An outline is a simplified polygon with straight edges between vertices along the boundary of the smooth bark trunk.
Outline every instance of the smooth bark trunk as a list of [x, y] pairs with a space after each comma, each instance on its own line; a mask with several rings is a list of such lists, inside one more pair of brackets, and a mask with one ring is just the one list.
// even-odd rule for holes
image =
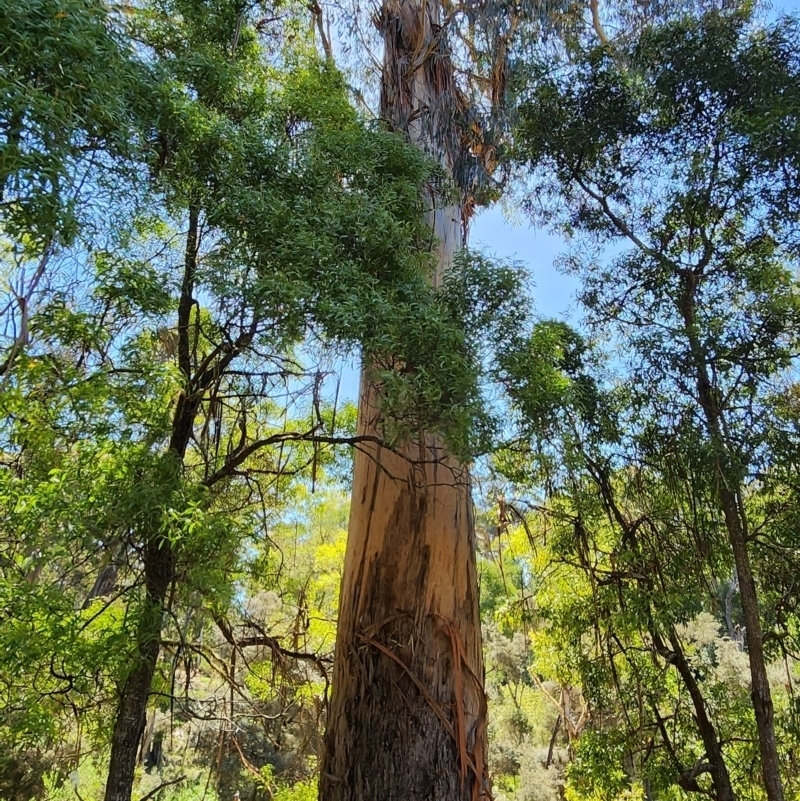
[[[356, 451], [348, 542], [342, 586], [332, 694], [320, 783], [322, 801], [472, 801], [489, 796], [485, 762], [486, 712], [469, 471], [447, 455], [438, 439], [424, 434], [395, 452], [373, 444]], [[452, 175], [457, 158], [458, 132], [455, 126], [458, 100], [450, 60], [441, 39], [442, 9], [439, 1], [385, 0], [379, 22], [386, 44], [381, 106], [385, 120], [432, 156]], [[435, 187], [428, 187], [429, 219], [435, 238], [437, 264], [432, 280], [438, 286], [464, 241], [461, 201], [444, 201]], [[380, 399], [367, 365], [362, 376], [358, 433], [381, 436]]]

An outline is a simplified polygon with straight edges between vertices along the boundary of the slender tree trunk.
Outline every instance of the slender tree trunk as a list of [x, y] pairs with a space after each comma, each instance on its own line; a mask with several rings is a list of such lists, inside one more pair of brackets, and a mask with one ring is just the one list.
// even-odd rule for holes
[[724, 610], [727, 630], [729, 636], [732, 641], [738, 642], [736, 631], [733, 622], [733, 598], [738, 588], [738, 578], [735, 568], [731, 574], [730, 582], [726, 590], [724, 600]]
[[171, 547], [161, 536], [154, 536], [145, 548], [146, 599], [137, 632], [136, 662], [123, 687], [112, 737], [109, 771], [105, 793], [105, 801], [130, 801], [131, 796], [139, 746], [146, 720], [146, 709], [159, 652], [165, 599], [174, 576], [174, 559]]
[[[715, 798], [719, 801], [736, 801], [736, 796], [734, 792], [720, 742], [715, 729], [708, 715], [704, 698], [695, 677], [695, 673], [687, 661], [682, 646], [673, 628], [669, 636], [671, 651], [666, 648], [659, 635], [654, 635], [654, 642], [663, 655], [672, 661], [690, 696], [695, 712], [695, 719], [706, 753], [706, 757], [713, 784]], [[696, 775], [681, 777], [684, 789], [696, 790]]]
[[756, 584], [751, 568], [746, 538], [741, 523], [736, 495], [723, 485], [720, 493], [726, 524], [739, 578], [739, 590], [746, 631], [746, 640], [752, 680], [751, 694], [758, 732], [764, 784], [769, 801], [783, 801], [784, 796], [777, 750], [777, 742], [774, 720], [774, 710], [766, 667]]
[[[677, 770], [682, 772], [677, 778], [677, 783], [686, 791], [699, 793], [704, 791], [696, 781], [701, 769], [711, 774], [716, 801], [736, 801], [720, 740], [712, 721], [709, 717], [707, 707], [694, 671], [687, 660], [681, 643], [673, 626], [669, 630], [670, 649], [667, 647], [655, 621], [657, 616], [648, 610], [648, 630], [656, 650], [668, 663], [675, 667], [690, 697], [695, 711], [694, 718], [706, 752], [706, 765], [701, 763], [685, 772], [670, 742], [669, 736], [658, 713], [655, 709], [663, 739]], [[643, 597], [653, 599], [660, 597], [660, 591], [654, 586], [651, 570], [641, 551], [635, 525], [631, 525], [621, 511], [615, 501], [613, 487], [607, 472], [591, 466], [600, 487], [612, 521], [616, 521], [623, 531], [629, 546], [640, 560], [640, 571], [643, 577], [637, 581]]]
[[[175, 576], [175, 555], [171, 543], [158, 529], [157, 521], [146, 532], [143, 554], [146, 593], [136, 638], [135, 663], [123, 686], [112, 736], [109, 770], [104, 801], [130, 801], [131, 797], [139, 747], [146, 721], [147, 705], [160, 649], [166, 597]], [[184, 274], [178, 308], [178, 362], [186, 383], [186, 389], [179, 397], [173, 417], [172, 430], [167, 457], [174, 460], [173, 468], [177, 471], [181, 469], [199, 405], [200, 392], [194, 392], [191, 383], [192, 367], [189, 334], [195, 275], [197, 264], [199, 211], [192, 207], [189, 214], [189, 227], [186, 241]]]
[[765, 660], [757, 590], [750, 563], [747, 541], [744, 511], [739, 502], [741, 486], [731, 467], [731, 457], [723, 425], [723, 410], [720, 405], [719, 394], [709, 378], [707, 359], [698, 336], [695, 309], [696, 276], [690, 271], [684, 273], [680, 307], [694, 363], [697, 391], [715, 455], [715, 470], [719, 487], [719, 500], [738, 576], [741, 605], [746, 628], [746, 639], [752, 682], [752, 698], [759, 740], [763, 782], [769, 801], [783, 801], [784, 795], [780, 771], [774, 720], [774, 711]]
[[[320, 798], [324, 801], [470, 801], [488, 796], [485, 761], [486, 712], [469, 472], [445, 454], [440, 442], [424, 434], [395, 453], [375, 444], [356, 452], [348, 542], [342, 587], [331, 703], [320, 785]], [[438, 35], [443, 18], [439, 0], [385, 0], [380, 21], [385, 47], [381, 110], [389, 123], [436, 158], [451, 175], [457, 159], [458, 133], [455, 125], [458, 97], [448, 56]], [[447, 202], [430, 186], [430, 220], [437, 242], [438, 264], [433, 280], [437, 286], [463, 241], [462, 202]], [[358, 431], [363, 434], [380, 434], [379, 399], [367, 364], [362, 377]]]

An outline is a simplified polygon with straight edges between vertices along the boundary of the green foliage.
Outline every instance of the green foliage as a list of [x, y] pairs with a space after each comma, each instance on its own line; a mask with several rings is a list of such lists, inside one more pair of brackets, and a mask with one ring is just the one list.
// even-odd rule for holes
[[[345, 79], [309, 42], [305, 6], [160, 0], [114, 10], [82, 0], [34, 1], [0, 11], [0, 97], [0, 255], [7, 292], [0, 373], [0, 795], [10, 799], [100, 797], [116, 705], [148, 642], [160, 642], [137, 790], [144, 796], [166, 778], [165, 799], [227, 798], [238, 787], [282, 801], [307, 801], [317, 794], [314, 777], [329, 681], [347, 524], [345, 442], [357, 437], [355, 406], [332, 403], [325, 368], [336, 355], [359, 351], [382, 386], [384, 436], [390, 444], [432, 430], [465, 461], [508, 440], [491, 458], [504, 481], [497, 513], [483, 510], [481, 572], [493, 768], [497, 798], [530, 801], [682, 798], [687, 790], [710, 791], [708, 773], [686, 778], [707, 756], [688, 684], [695, 680], [739, 795], [759, 799], [756, 741], [736, 582], [718, 501], [720, 456], [750, 528], [787, 787], [795, 784], [799, 713], [792, 694], [800, 634], [796, 597], [800, 408], [793, 374], [800, 327], [796, 270], [798, 42], [793, 20], [756, 28], [745, 10], [689, 15], [593, 50], [583, 34], [570, 41], [568, 64], [515, 65], [520, 111], [510, 166], [531, 172], [530, 208], [577, 240], [565, 264], [581, 276], [586, 330], [548, 319], [530, 325], [522, 269], [463, 251], [438, 289], [429, 284], [434, 265], [421, 185], [442, 179], [433, 164], [398, 135], [361, 119], [351, 104]], [[697, 390], [698, 363], [706, 366], [725, 420], [723, 434], [710, 433]], [[154, 592], [154, 552], [170, 575], [162, 598]], [[481, 169], [472, 153], [456, 177], [465, 186]], [[508, 393], [496, 407], [486, 405], [500, 382]]]
[[0, 547], [0, 698], [7, 713], [0, 722], [0, 785], [4, 798], [71, 797], [74, 777], [82, 798], [99, 796], [117, 706], [159, 642], [138, 788], [143, 795], [182, 772], [158, 763], [166, 729], [184, 746], [186, 780], [164, 790], [164, 797], [197, 798], [215, 785], [223, 796], [269, 766], [269, 791], [286, 800], [315, 796], [313, 756], [328, 683], [346, 526], [346, 510], [336, 484], [350, 457], [335, 445], [356, 435], [354, 406], [332, 405], [323, 363], [358, 348], [384, 385], [385, 438], [417, 436], [421, 425], [441, 434], [461, 456], [488, 447], [496, 428], [483, 404], [492, 352], [510, 346], [521, 318], [519, 271], [465, 254], [441, 291], [430, 286], [433, 259], [421, 188], [432, 176], [432, 164], [398, 135], [364, 122], [352, 108], [343, 76], [308, 41], [305, 6], [163, 0], [115, 8], [68, 0], [2, 8], [0, 144], [0, 255], [7, 294], [0, 345], [0, 514], [5, 532]]
[[309, 780], [309, 781], [296, 783], [292, 786], [278, 789], [274, 796], [275, 801], [314, 801], [318, 798], [317, 784], [316, 780]]
[[77, 235], [76, 205], [93, 158], [102, 159], [105, 152], [119, 157], [132, 155], [141, 113], [150, 86], [146, 68], [133, 57], [130, 45], [116, 30], [105, 6], [92, 0], [33, 0], [23, 3], [4, 2], [0, 11], [0, 36], [5, 44], [0, 61], [0, 96], [4, 97], [0, 117], [0, 212], [6, 232], [24, 242], [26, 248], [39, 251], [59, 239], [68, 243]]
[[[5, 622], [0, 635], [0, 684], [7, 715], [0, 726], [4, 796], [72, 797], [72, 773], [81, 797], [99, 797], [114, 711], [129, 674], [142, 666], [144, 647], [158, 639], [163, 644], [149, 702], [154, 744], [165, 729], [206, 756], [224, 793], [241, 783], [243, 766], [256, 764], [274, 797], [297, 800], [315, 795], [311, 761], [327, 684], [344, 541], [344, 508], [334, 491], [327, 509], [308, 493], [341, 456], [314, 438], [354, 435], [354, 410], [330, 409], [319, 395], [319, 372], [303, 369], [309, 340], [331, 350], [360, 348], [385, 385], [386, 436], [392, 441], [418, 432], [420, 424], [443, 433], [459, 454], [486, 447], [493, 430], [481, 405], [483, 362], [519, 322], [517, 273], [474, 256], [447, 278], [446, 295], [430, 287], [431, 245], [420, 189], [432, 166], [397, 135], [363, 123], [351, 108], [341, 74], [315, 56], [304, 37], [300, 7], [247, 7], [225, 0], [211, 4], [169, 0], [126, 7], [118, 16], [92, 4], [42, 4], [3, 10], [3, 103], [1, 175], [4, 272], [13, 288], [3, 344], [0, 512], [8, 535], [0, 552], [0, 607]], [[204, 798], [210, 782], [190, 764], [187, 781], [166, 789], [165, 798]], [[168, 593], [154, 594], [153, 553], [168, 554]], [[233, 720], [258, 720], [263, 729], [214, 727], [212, 738], [202, 721]], [[146, 769], [137, 776], [143, 796], [158, 785]], [[266, 37], [258, 31], [262, 12], [279, 20]], [[97, 766], [80, 757], [89, 749], [99, 755]], [[236, 646], [235, 639], [251, 637], [262, 645]]]
[[[591, 710], [591, 722], [578, 738], [565, 783], [569, 798], [612, 798], [644, 791], [665, 796], [712, 788], [708, 777], [689, 777], [693, 765], [713, 762], [707, 740], [717, 738], [736, 793], [759, 798], [762, 788], [749, 770], [758, 753], [730, 535], [730, 520], [722, 513], [722, 484], [734, 495], [757, 579], [770, 676], [782, 668], [790, 688], [795, 680], [795, 650], [777, 644], [792, 636], [794, 605], [785, 609], [772, 590], [788, 562], [796, 570], [793, 543], [778, 508], [791, 509], [796, 482], [786, 480], [795, 434], [773, 410], [788, 407], [800, 327], [794, 221], [797, 195], [792, 175], [797, 60], [795, 23], [784, 20], [765, 28], [752, 25], [747, 8], [684, 17], [605, 47], [574, 52], [574, 61], [555, 70], [533, 67], [522, 90], [515, 154], [530, 176], [529, 210], [576, 240], [564, 266], [581, 277], [587, 336], [583, 339], [559, 324], [539, 325], [529, 348], [508, 370], [511, 400], [525, 432], [495, 463], [525, 494], [544, 499], [526, 522], [548, 574], [532, 600], [541, 624], [533, 635], [534, 670], [563, 687], [580, 687]], [[781, 681], [772, 682], [781, 736], [778, 740], [787, 788], [793, 786], [791, 714]]]

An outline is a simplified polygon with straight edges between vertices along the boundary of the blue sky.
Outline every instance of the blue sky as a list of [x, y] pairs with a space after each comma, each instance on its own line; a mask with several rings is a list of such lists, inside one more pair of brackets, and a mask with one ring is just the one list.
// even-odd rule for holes
[[542, 229], [536, 229], [521, 218], [515, 222], [508, 220], [500, 207], [496, 206], [482, 211], [472, 223], [470, 240], [472, 247], [479, 248], [496, 257], [517, 260], [523, 263], [532, 275], [534, 300], [538, 313], [544, 317], [564, 317], [574, 310], [574, 297], [577, 287], [576, 278], [559, 273], [553, 263], [566, 248], [564, 240]]

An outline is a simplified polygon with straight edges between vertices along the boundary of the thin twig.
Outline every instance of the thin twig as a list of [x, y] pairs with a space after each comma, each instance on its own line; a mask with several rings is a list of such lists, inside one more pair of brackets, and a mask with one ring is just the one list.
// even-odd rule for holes
[[167, 787], [174, 785], [183, 781], [186, 779], [186, 775], [183, 775], [175, 779], [165, 782], [163, 782], [154, 789], [140, 799], [140, 801], [148, 801], [148, 799], [152, 798], [159, 792]]

